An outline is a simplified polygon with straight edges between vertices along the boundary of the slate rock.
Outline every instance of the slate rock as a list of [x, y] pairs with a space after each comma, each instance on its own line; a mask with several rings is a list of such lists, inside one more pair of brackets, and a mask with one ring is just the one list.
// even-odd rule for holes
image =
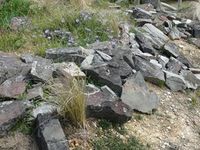
[[198, 88], [199, 86], [200, 88], [200, 79], [197, 78], [191, 71], [187, 70], [181, 70], [181, 71], [180, 75], [184, 78], [186, 86], [186, 87], [190, 89], [194, 89], [194, 90]]
[[136, 56], [134, 57], [135, 67], [136, 70], [141, 72], [145, 79], [146, 80], [147, 80], [155, 84], [161, 85], [160, 84], [165, 81], [164, 74], [161, 68], [160, 68], [146, 60], [140, 57]]
[[162, 65], [163, 69], [165, 68], [167, 63], [169, 62], [169, 58], [166, 57], [161, 55], [158, 55], [158, 62]]
[[160, 30], [153, 25], [151, 24], [145, 24], [142, 28], [145, 32], [149, 34], [151, 42], [154, 44], [154, 48], [161, 49], [165, 44], [165, 43], [169, 41], [169, 38]]
[[26, 107], [23, 103], [22, 101], [7, 101], [3, 102], [0, 102], [0, 135], [4, 135], [5, 134], [15, 125], [17, 121], [23, 117], [25, 115]]
[[181, 38], [181, 34], [179, 30], [178, 31], [177, 27], [173, 27], [170, 32], [169, 35], [170, 39], [173, 40], [179, 40]]
[[103, 85], [107, 85], [110, 88], [119, 96], [121, 95], [122, 89], [122, 83], [119, 71], [116, 69], [111, 68], [108, 66], [99, 66], [101, 67], [93, 68], [92, 68], [84, 70], [82, 71], [86, 72], [87, 75], [99, 83]]
[[134, 7], [132, 10], [132, 15], [134, 18], [138, 18], [142, 19], [140, 18], [145, 19], [151, 19], [152, 18], [152, 14], [149, 12], [145, 10], [140, 8]]
[[73, 78], [80, 79], [85, 79], [86, 77], [86, 76], [77, 65], [73, 62], [65, 62], [61, 63], [54, 63], [54, 69], [53, 76], [56, 77], [64, 77], [69, 79]]
[[60, 123], [58, 119], [52, 117], [48, 114], [44, 115], [39, 114], [36, 119], [37, 129], [36, 140], [38, 144], [40, 150], [69, 150], [68, 145], [68, 143], [62, 128]]
[[87, 55], [94, 52], [91, 50], [87, 50], [81, 47], [70, 47], [68, 48], [59, 48], [47, 49], [46, 52], [46, 57], [47, 59], [51, 59], [55, 62], [61, 62], [65, 61], [70, 62], [74, 62], [78, 64], [79, 64], [84, 60], [86, 56], [89, 56]]
[[192, 68], [193, 66], [187, 58], [182, 54], [180, 54], [176, 59], [180, 61], [182, 63], [189, 68]]
[[[129, 107], [121, 101], [119, 99], [116, 95], [111, 89], [106, 86], [105, 86], [100, 89], [97, 88], [90, 85], [90, 92], [87, 93], [87, 116], [89, 117], [93, 117], [98, 118], [105, 119], [112, 122], [119, 123], [124, 123], [131, 119], [132, 115], [132, 111], [130, 107]], [[93, 91], [92, 89], [93, 87]]]
[[193, 37], [198, 38], [200, 38], [200, 24], [199, 23], [195, 23], [192, 28], [193, 28]]
[[179, 48], [175, 43], [171, 42], [167, 42], [164, 46], [164, 50], [163, 53], [167, 56], [169, 57], [172, 56], [176, 58], [177, 57], [180, 55]]
[[143, 113], [152, 113], [153, 110], [157, 109], [158, 106], [160, 101], [159, 100], [158, 96], [153, 92], [150, 92], [147, 87], [143, 77], [141, 73], [139, 72], [138, 71], [135, 75], [127, 79], [126, 83], [123, 86], [123, 90], [121, 98], [124, 103], [128, 105], [134, 110], [136, 110]]
[[139, 32], [137, 32], [136, 35], [136, 40], [139, 44], [140, 45], [140, 49], [143, 51], [141, 52], [148, 53], [155, 55], [156, 53], [156, 49], [154, 48], [149, 36], [143, 33]]
[[199, 49], [200, 47], [200, 38], [190, 38], [189, 41], [190, 43], [198, 47]]
[[16, 56], [16, 55], [4, 53], [0, 52], [0, 84], [4, 82], [6, 80], [13, 77], [20, 76], [20, 75], [23, 76], [27, 76], [27, 75], [29, 72], [31, 67], [28, 65], [22, 62], [19, 57]]
[[57, 112], [57, 107], [56, 106], [49, 103], [43, 102], [41, 103], [40, 104], [40, 105], [33, 109], [32, 114], [32, 116], [36, 119], [39, 114], [43, 115], [48, 114], [53, 114]]
[[180, 75], [178, 75], [174, 73], [167, 71], [163, 71], [165, 72], [166, 82], [165, 82], [168, 87], [173, 91], [182, 91], [187, 88], [186, 87], [186, 86], [184, 78]]
[[123, 57], [119, 58], [115, 57], [108, 63], [108, 65], [111, 71], [116, 72], [118, 72], [121, 78], [124, 79], [128, 77], [132, 72], [132, 68], [128, 65], [129, 64], [125, 62], [127, 61], [124, 61]]
[[20, 76], [16, 77], [15, 77], [8, 79], [1, 84], [0, 87], [0, 100], [3, 99], [15, 99], [20, 97], [21, 96], [22, 96], [26, 89], [26, 85], [27, 85], [25, 81], [24, 82], [24, 77]]
[[103, 42], [96, 42], [88, 45], [87, 47], [88, 49], [92, 49], [98, 51], [100, 51], [108, 55], [112, 56], [112, 49], [115, 48], [116, 48], [116, 43], [111, 41], [105, 41]]
[[169, 61], [166, 66], [168, 72], [169, 71], [173, 73], [178, 74], [179, 74], [180, 71], [184, 66], [181, 62], [176, 59], [172, 57], [170, 57]]
[[36, 82], [46, 82], [50, 79], [52, 78], [53, 69], [52, 62], [53, 61], [37, 56], [36, 55], [33, 59], [33, 62], [31, 64], [31, 68], [30, 75], [32, 80]]

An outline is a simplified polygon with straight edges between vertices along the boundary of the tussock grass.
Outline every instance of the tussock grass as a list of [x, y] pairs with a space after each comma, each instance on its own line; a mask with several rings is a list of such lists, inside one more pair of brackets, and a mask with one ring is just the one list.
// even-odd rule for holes
[[50, 86], [51, 92], [52, 90], [55, 95], [55, 98], [53, 102], [54, 103], [58, 106], [58, 110], [59, 114], [65, 118], [69, 119], [72, 123], [73, 124], [78, 127], [85, 127], [86, 117], [85, 110], [86, 106], [85, 105], [86, 101], [86, 97], [84, 93], [85, 91], [85, 80], [81, 79], [69, 78], [68, 79], [63, 77], [64, 78], [60, 79], [62, 83], [62, 85], [58, 84], [54, 84]]

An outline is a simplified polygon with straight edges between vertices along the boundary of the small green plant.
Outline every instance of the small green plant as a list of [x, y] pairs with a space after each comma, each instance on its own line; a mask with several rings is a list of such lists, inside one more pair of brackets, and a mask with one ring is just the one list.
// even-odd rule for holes
[[30, 8], [30, 4], [31, 4], [29, 0], [7, 0], [6, 2], [1, 5], [0, 6], [0, 26], [4, 27], [8, 27], [9, 25], [9, 23], [12, 17], [20, 16], [24, 16], [28, 15]]
[[193, 96], [192, 96], [191, 100], [192, 106], [197, 106], [198, 102], [198, 101], [197, 97]]
[[67, 78], [62, 78], [61, 81], [62, 81], [62, 85], [51, 85], [50, 89], [52, 90], [55, 95], [56, 100], [52, 101], [58, 106], [58, 110], [61, 116], [70, 120], [72, 123], [73, 124], [78, 127], [85, 127], [86, 118], [85, 109], [86, 97], [84, 93], [85, 91], [85, 82], [83, 79]]
[[33, 131], [33, 118], [29, 115], [31, 114], [28, 114], [26, 115], [21, 119], [18, 121], [17, 122], [12, 128], [11, 131], [16, 131], [21, 132], [21, 133], [30, 135]]

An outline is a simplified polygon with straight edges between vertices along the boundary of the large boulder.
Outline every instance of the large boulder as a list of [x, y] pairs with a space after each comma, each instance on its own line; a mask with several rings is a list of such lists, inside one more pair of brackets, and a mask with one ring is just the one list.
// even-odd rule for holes
[[152, 111], [158, 107], [160, 101], [158, 97], [154, 92], [150, 92], [147, 87], [144, 79], [141, 73], [139, 72], [138, 71], [135, 75], [127, 79], [126, 83], [123, 86], [123, 90], [121, 98], [124, 103], [128, 105], [134, 110], [136, 110], [143, 113], [152, 113]]
[[69, 150], [68, 145], [68, 143], [63, 130], [60, 123], [58, 119], [52, 117], [48, 114], [43, 115], [39, 114], [37, 117], [36, 121], [37, 127], [36, 142], [37, 140], [38, 145], [41, 150]]
[[[183, 64], [178, 60], [173, 57], [170, 57], [169, 61], [166, 66], [167, 70], [176, 74], [180, 74], [179, 73], [182, 68], [184, 68], [184, 64]], [[185, 67], [187, 68], [186, 65]]]
[[88, 117], [92, 117], [104, 119], [108, 120], [112, 122], [119, 123], [123, 123], [131, 119], [132, 115], [132, 111], [130, 107], [125, 104], [121, 101], [119, 99], [115, 93], [109, 88], [106, 86], [100, 88], [102, 89], [99, 89], [96, 87], [92, 85], [88, 85], [87, 88], [87, 93], [86, 93], [88, 98], [87, 99], [87, 115]]
[[4, 102], [0, 102], [0, 109], [1, 107], [0, 112], [0, 135], [4, 135], [5, 134], [15, 125], [18, 120], [22, 118], [25, 114], [26, 107], [24, 103], [21, 101], [6, 101]]

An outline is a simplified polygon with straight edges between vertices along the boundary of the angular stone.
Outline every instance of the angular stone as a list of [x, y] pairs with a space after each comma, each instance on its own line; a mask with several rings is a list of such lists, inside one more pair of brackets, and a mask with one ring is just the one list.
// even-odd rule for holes
[[80, 64], [85, 58], [87, 56], [91, 53], [95, 52], [91, 50], [87, 50], [81, 47], [70, 47], [68, 48], [61, 48], [47, 49], [46, 52], [46, 58], [49, 59], [55, 60], [53, 61], [56, 62], [61, 62], [65, 61], [70, 62], [74, 62], [78, 64]]
[[193, 27], [193, 37], [198, 38], [200, 38], [200, 24], [198, 23], [196, 24], [194, 24]]
[[181, 34], [179, 30], [175, 27], [173, 27], [169, 34], [170, 39], [173, 40], [179, 40], [181, 38], [180, 34]]
[[27, 90], [27, 93], [26, 100], [30, 100], [43, 99], [43, 91], [42, 87], [38, 86], [40, 87], [35, 87], [31, 89]]
[[136, 39], [140, 46], [140, 49], [143, 51], [141, 52], [148, 53], [155, 55], [156, 53], [156, 49], [154, 48], [152, 43], [150, 39], [149, 40], [149, 36], [148, 36], [143, 33], [137, 32], [136, 35]]
[[37, 131], [36, 138], [38, 145], [41, 150], [69, 150], [68, 145], [68, 143], [62, 128], [60, 123], [58, 119], [53, 118], [49, 115], [48, 114], [44, 115], [41, 115], [41, 114], [37, 116]]
[[146, 60], [137, 56], [135, 56], [134, 59], [135, 64], [135, 68], [136, 70], [141, 72], [145, 79], [146, 80], [147, 80], [155, 84], [161, 85], [160, 84], [165, 81], [164, 74], [161, 68], [160, 68]]
[[169, 38], [160, 30], [153, 25], [151, 24], [146, 24], [141, 28], [148, 33], [150, 37], [151, 42], [154, 44], [154, 48], [161, 49], [165, 44], [165, 43], [169, 41]]
[[141, 73], [139, 72], [138, 72], [132, 77], [128, 78], [126, 82], [123, 86], [123, 90], [121, 98], [124, 103], [128, 105], [134, 110], [136, 110], [143, 113], [152, 113], [152, 111], [158, 107], [160, 101], [159, 100], [159, 99], [155, 93], [149, 91], [147, 87], [143, 77]]
[[22, 76], [26, 76], [30, 70], [30, 66], [22, 62], [21, 63], [20, 57], [19, 59], [16, 55], [4, 53], [0, 52], [0, 84], [4, 82], [6, 80], [13, 77], [20, 76], [20, 75]]
[[[92, 117], [104, 119], [117, 123], [124, 123], [132, 118], [132, 110], [125, 104], [119, 100], [119, 99], [113, 91], [106, 86], [105, 86], [100, 89], [97, 88], [90, 85], [90, 90], [87, 94], [88, 97], [87, 102], [87, 115], [88, 117]], [[92, 89], [93, 87], [93, 91]]]
[[185, 81], [183, 77], [174, 73], [166, 71], [164, 71], [165, 73], [166, 78], [166, 82], [165, 82], [168, 87], [173, 91], [181, 91], [185, 89], [186, 89]]
[[100, 51], [106, 53], [108, 55], [112, 56], [112, 49], [116, 47], [116, 43], [107, 41], [103, 41], [105, 42], [96, 42], [89, 45], [88, 46], [87, 48]]
[[113, 58], [112, 57], [103, 52], [96, 50], [96, 54], [97, 53], [101, 56], [104, 61], [109, 61]]
[[33, 108], [32, 115], [35, 119], [36, 118], [38, 118], [36, 117], [40, 114], [43, 115], [48, 114], [52, 114], [56, 112], [57, 111], [57, 107], [51, 104], [49, 104], [44, 102], [42, 103], [37, 107], [34, 109]]
[[124, 79], [127, 78], [132, 72], [132, 68], [125, 62], [127, 61], [124, 61], [123, 57], [121, 58], [114, 57], [108, 64], [109, 68], [110, 66], [111, 71], [115, 72], [119, 72], [119, 74], [123, 80]]
[[53, 69], [52, 62], [53, 61], [40, 57], [36, 57], [38, 56], [34, 57], [34, 60], [31, 65], [31, 70], [30, 74], [32, 78], [32, 80], [34, 80], [36, 82], [46, 82], [50, 79], [52, 78]]
[[189, 41], [192, 45], [193, 44], [199, 48], [200, 48], [200, 38], [190, 38]]
[[164, 45], [164, 49], [163, 53], [167, 56], [169, 57], [172, 56], [176, 58], [177, 57], [180, 55], [179, 48], [176, 44], [172, 42], [169, 42]]
[[24, 81], [24, 77], [20, 76], [16, 77], [14, 77], [7, 80], [3, 82], [0, 86], [0, 100], [3, 99], [11, 99], [20, 98], [18, 97], [22, 96], [26, 89], [26, 82]]
[[140, 8], [135, 8], [137, 7], [133, 8], [132, 13], [132, 15], [133, 17], [138, 19], [138, 18], [142, 19], [140, 18], [145, 19], [151, 19], [152, 18], [152, 14], [145, 10]]
[[10, 130], [15, 124], [19, 119], [23, 117], [25, 113], [26, 107], [23, 103], [22, 101], [6, 101], [4, 102], [0, 102], [0, 135], [6, 134], [6, 132]]
[[93, 67], [85, 69], [82, 70], [90, 77], [90, 78], [94, 80], [98, 83], [105, 85], [106, 85], [110, 88], [119, 96], [121, 95], [122, 89], [122, 83], [120, 75], [119, 70], [115, 69], [112, 68], [106, 65], [107, 66], [101, 66]]
[[182, 69], [184, 65], [179, 61], [176, 59], [172, 57], [170, 57], [169, 61], [166, 66], [167, 70], [173, 73], [178, 74], [179, 74], [180, 70]]
[[180, 55], [176, 58], [178, 60], [182, 63], [189, 68], [192, 68], [193, 66], [186, 57], [182, 54]]
[[86, 78], [86, 76], [77, 65], [73, 62], [67, 62], [69, 63], [62, 62], [64, 63], [58, 63], [54, 64], [55, 70], [53, 74], [55, 75], [53, 76], [62, 76], [67, 78], [71, 78], [84, 79]]
[[158, 55], [158, 61], [161, 65], [162, 63], [162, 67], [165, 68], [167, 63], [169, 62], [169, 58], [166, 57], [161, 55]]
[[200, 74], [200, 68], [189, 68], [190, 71], [195, 74]]
[[192, 89], [198, 89], [196, 88], [200, 87], [200, 79], [197, 78], [191, 71], [187, 70], [182, 70], [180, 74], [182, 77], [183, 75], [183, 77], [185, 81], [186, 87]]

